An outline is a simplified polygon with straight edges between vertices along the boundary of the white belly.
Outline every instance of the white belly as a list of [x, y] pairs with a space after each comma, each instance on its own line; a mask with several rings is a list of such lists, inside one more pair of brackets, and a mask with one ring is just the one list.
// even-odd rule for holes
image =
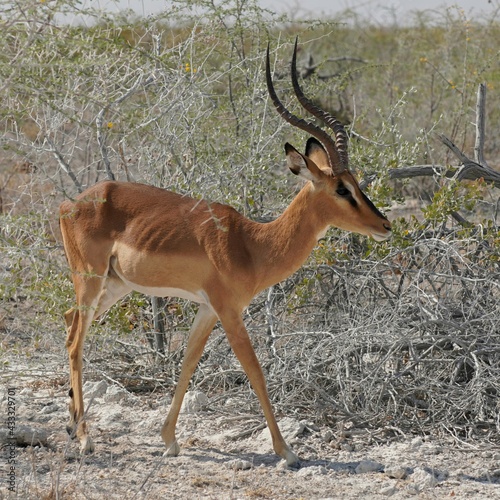
[[201, 304], [205, 304], [211, 307], [211, 306], [208, 296], [204, 290], [200, 290], [195, 292], [185, 290], [180, 288], [168, 287], [157, 287], [140, 285], [131, 281], [126, 279], [122, 273], [116, 267], [114, 259], [111, 260], [111, 266], [116, 274], [130, 289], [147, 295], [161, 297], [176, 297], [192, 301]]
[[146, 295], [162, 297], [176, 297], [192, 301], [197, 303], [210, 305], [209, 304], [208, 298], [203, 291], [194, 293], [179, 288], [163, 287], [149, 287], [140, 285], [124, 280], [123, 281], [132, 289]]

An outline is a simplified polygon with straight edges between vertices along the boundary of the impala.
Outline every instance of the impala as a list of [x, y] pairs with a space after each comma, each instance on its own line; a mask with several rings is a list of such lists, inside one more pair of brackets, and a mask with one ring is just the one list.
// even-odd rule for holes
[[302, 92], [296, 77], [296, 41], [291, 66], [291, 76], [295, 94], [302, 107], [333, 130], [333, 137], [317, 126], [290, 113], [276, 95], [271, 76], [268, 46], [266, 61], [266, 78], [269, 95], [280, 116], [292, 125], [310, 134], [304, 155], [287, 143], [285, 149], [289, 170], [308, 181], [281, 216], [271, 222], [263, 224], [249, 220], [229, 206], [194, 199], [151, 186], [135, 183], [104, 181], [89, 188], [72, 201], [64, 201], [60, 207], [60, 221], [65, 251], [71, 271], [76, 297], [76, 305], [65, 313], [70, 371], [70, 420], [66, 430], [79, 438], [83, 453], [95, 449], [85, 422], [82, 388], [82, 359], [84, 338], [92, 322], [132, 290], [155, 296], [174, 296], [196, 301], [199, 307], [190, 332], [179, 377], [170, 409], [161, 431], [167, 455], [176, 456], [180, 450], [174, 433], [183, 398], [208, 338], [217, 321], [221, 322], [230, 345], [246, 373], [259, 400], [272, 436], [274, 451], [290, 465], [298, 464], [298, 458], [285, 442], [278, 427], [268, 395], [264, 376], [242, 319], [242, 312], [259, 292], [291, 275], [302, 265], [330, 225], [372, 237], [379, 242], [391, 235], [390, 223], [361, 191], [356, 180], [348, 169], [347, 135], [342, 125], [333, 116], [314, 105]]

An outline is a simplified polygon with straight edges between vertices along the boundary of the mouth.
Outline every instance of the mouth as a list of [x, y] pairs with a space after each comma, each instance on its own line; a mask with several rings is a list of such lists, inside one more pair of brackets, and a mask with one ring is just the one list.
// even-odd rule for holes
[[389, 230], [385, 233], [372, 233], [371, 236], [374, 240], [378, 242], [382, 242], [388, 240], [392, 235], [391, 231]]
[[381, 242], [387, 240], [391, 237], [391, 233], [383, 235], [379, 234], [372, 234], [372, 238], [376, 241]]

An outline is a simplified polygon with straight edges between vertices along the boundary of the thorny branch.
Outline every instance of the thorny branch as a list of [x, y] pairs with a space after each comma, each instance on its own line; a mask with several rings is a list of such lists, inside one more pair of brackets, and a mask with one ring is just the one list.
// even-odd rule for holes
[[[476, 142], [474, 150], [474, 154], [475, 160], [472, 160], [464, 153], [449, 139], [443, 134], [439, 134], [438, 136], [442, 143], [449, 148], [451, 152], [455, 155], [460, 163], [455, 167], [435, 165], [418, 165], [394, 168], [390, 170], [388, 174], [391, 179], [401, 179], [428, 176], [440, 176], [448, 178], [456, 178], [459, 180], [476, 180], [481, 178], [496, 188], [500, 189], [500, 173], [489, 167], [484, 157], [485, 129], [485, 103], [486, 89], [483, 83], [478, 88], [478, 96], [476, 110]], [[375, 178], [375, 176], [369, 176], [361, 183], [363, 188], [370, 184]]]

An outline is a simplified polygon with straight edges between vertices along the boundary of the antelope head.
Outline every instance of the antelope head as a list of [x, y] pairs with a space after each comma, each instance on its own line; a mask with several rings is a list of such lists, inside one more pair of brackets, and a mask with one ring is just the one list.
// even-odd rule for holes
[[343, 126], [334, 116], [318, 107], [304, 94], [298, 83], [296, 67], [297, 45], [296, 39], [291, 66], [291, 77], [295, 95], [304, 109], [320, 120], [334, 132], [332, 136], [314, 124], [298, 117], [289, 112], [278, 98], [273, 85], [270, 68], [269, 47], [268, 44], [266, 58], [266, 78], [269, 95], [279, 114], [290, 124], [312, 135], [306, 143], [305, 154], [301, 153], [287, 142], [285, 148], [288, 166], [292, 172], [312, 182], [315, 193], [323, 199], [322, 208], [328, 225], [370, 236], [377, 241], [387, 240], [391, 234], [391, 225], [387, 218], [380, 212], [366, 195], [362, 192], [356, 179], [349, 169], [348, 136]]

